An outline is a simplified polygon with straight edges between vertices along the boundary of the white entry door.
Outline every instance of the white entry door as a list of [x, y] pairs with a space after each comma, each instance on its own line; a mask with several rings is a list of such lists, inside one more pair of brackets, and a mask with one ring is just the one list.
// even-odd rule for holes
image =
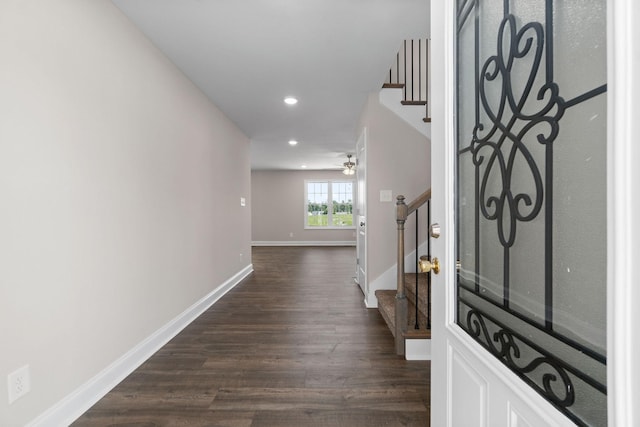
[[441, 225], [441, 237], [432, 240], [433, 256], [441, 260], [441, 273], [433, 276], [433, 322], [431, 400], [432, 426], [623, 426], [640, 425], [640, 411], [634, 401], [640, 398], [638, 355], [632, 352], [640, 343], [637, 330], [639, 295], [637, 270], [640, 206], [637, 189], [640, 151], [633, 137], [639, 125], [638, 88], [638, 30], [632, 27], [640, 16], [635, 0], [456, 0], [431, 3], [432, 65], [432, 220]]
[[368, 288], [368, 284], [366, 274], [367, 255], [366, 246], [366, 126], [362, 131], [356, 145], [356, 151], [357, 165], [356, 169], [357, 179], [357, 205], [356, 224], [357, 242], [356, 240], [357, 250], [356, 277], [359, 285], [365, 296], [365, 303], [369, 301]]

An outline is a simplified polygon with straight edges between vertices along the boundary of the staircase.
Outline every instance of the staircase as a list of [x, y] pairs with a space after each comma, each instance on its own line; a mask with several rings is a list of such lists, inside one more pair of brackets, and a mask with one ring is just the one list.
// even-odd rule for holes
[[[430, 204], [431, 190], [429, 189], [406, 205], [404, 196], [398, 196], [396, 206], [397, 240], [397, 284], [395, 290], [376, 290], [375, 294], [379, 311], [390, 329], [395, 340], [396, 354], [405, 356], [406, 360], [430, 360], [431, 316], [430, 273], [406, 273], [405, 268], [405, 223], [410, 215], [415, 214], [415, 245], [412, 249], [415, 254], [415, 269], [426, 264], [418, 261], [420, 249], [427, 254], [419, 259], [430, 265], [430, 256], [429, 239], [423, 236], [426, 248], [422, 247], [419, 241], [419, 227], [418, 210], [426, 204], [427, 214], [427, 225], [430, 221]], [[379, 96], [380, 102], [428, 138], [430, 138], [431, 120], [429, 116], [428, 95], [428, 67], [429, 39], [419, 39], [417, 40], [405, 40], [388, 74]]]
[[[375, 294], [378, 302], [378, 309], [390, 329], [395, 341], [396, 353], [400, 355], [404, 355], [407, 360], [430, 360], [431, 320], [431, 283], [430, 270], [438, 268], [431, 265], [429, 239], [425, 238], [426, 248], [419, 243], [419, 209], [426, 204], [427, 214], [426, 222], [430, 223], [430, 206], [431, 190], [429, 189], [408, 204], [404, 203], [405, 197], [401, 195], [397, 196], [396, 211], [397, 235], [397, 284], [395, 290], [377, 290]], [[415, 260], [415, 267], [419, 273], [406, 273], [405, 268], [405, 221], [414, 213], [416, 221], [414, 246]], [[419, 257], [419, 251], [427, 253]]]
[[430, 118], [428, 101], [429, 91], [429, 84], [428, 73], [429, 63], [428, 59], [430, 39], [417, 39], [404, 41], [387, 75], [380, 94], [380, 102], [399, 116], [408, 123], [426, 136], [430, 138]]

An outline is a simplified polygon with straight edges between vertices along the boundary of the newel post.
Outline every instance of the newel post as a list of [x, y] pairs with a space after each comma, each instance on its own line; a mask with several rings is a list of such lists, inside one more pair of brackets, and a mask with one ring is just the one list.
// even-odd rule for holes
[[395, 335], [396, 353], [399, 355], [404, 355], [404, 339], [403, 335], [406, 331], [407, 323], [407, 301], [405, 292], [404, 259], [404, 229], [406, 220], [408, 216], [408, 207], [404, 201], [405, 197], [402, 195], [398, 195], [396, 205], [397, 239], [397, 289], [395, 305], [396, 306], [395, 315]]

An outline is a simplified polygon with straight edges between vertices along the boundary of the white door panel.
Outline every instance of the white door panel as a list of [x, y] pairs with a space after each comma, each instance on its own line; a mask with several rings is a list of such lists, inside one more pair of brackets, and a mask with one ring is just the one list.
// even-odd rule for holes
[[[446, 344], [447, 364], [448, 415], [442, 424], [435, 424], [432, 418], [432, 425], [441, 425], [451, 427], [467, 427], [486, 426], [491, 427], [529, 425], [533, 427], [568, 427], [576, 425], [565, 417], [503, 365], [495, 362], [495, 358], [489, 354], [483, 354], [483, 350], [456, 325], [451, 325], [452, 332]], [[432, 397], [436, 389], [432, 386]]]
[[456, 346], [450, 345], [448, 349], [449, 363], [450, 367], [449, 374], [449, 387], [452, 399], [459, 400], [466, 403], [463, 411], [458, 408], [451, 408], [450, 417], [452, 421], [451, 426], [473, 426], [484, 427], [488, 425], [487, 415], [488, 401], [488, 383], [481, 372], [476, 369], [476, 364], [470, 360], [457, 350]]

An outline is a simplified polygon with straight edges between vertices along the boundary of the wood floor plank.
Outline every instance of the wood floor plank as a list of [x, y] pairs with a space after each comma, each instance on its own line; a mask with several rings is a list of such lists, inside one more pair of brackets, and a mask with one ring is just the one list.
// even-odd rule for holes
[[423, 411], [411, 413], [379, 413], [366, 410], [352, 410], [348, 412], [337, 410], [306, 410], [304, 411], [260, 411], [256, 413], [254, 422], [250, 427], [328, 427], [352, 427], [356, 426], [379, 427], [399, 426], [414, 427], [425, 427], [424, 415]]
[[339, 407], [347, 412], [354, 409], [371, 409], [374, 404], [376, 412], [384, 411], [401, 412], [424, 411], [424, 403], [418, 398], [406, 398], [412, 394], [418, 396], [419, 390], [412, 388], [392, 388], [386, 389], [374, 388], [370, 389], [364, 388], [355, 389], [330, 387], [316, 388], [224, 388], [219, 390], [209, 409], [234, 410], [267, 410], [271, 411], [322, 410], [334, 410]]
[[253, 248], [252, 259], [255, 271], [161, 349], [75, 422], [74, 426], [222, 426], [226, 427], [385, 426], [429, 426], [429, 386], [430, 364], [426, 362], [409, 362], [395, 355], [393, 338], [377, 310], [365, 309], [361, 290], [353, 282], [355, 252], [353, 248], [309, 247]]

